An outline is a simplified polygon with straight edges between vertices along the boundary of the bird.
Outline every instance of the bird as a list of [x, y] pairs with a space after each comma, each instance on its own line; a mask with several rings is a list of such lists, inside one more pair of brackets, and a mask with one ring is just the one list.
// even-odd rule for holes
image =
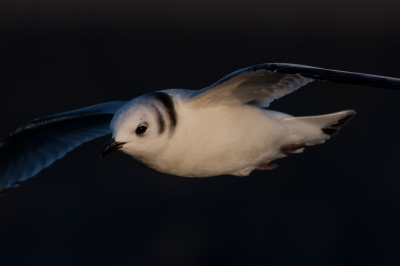
[[296, 64], [280, 63], [263, 63], [238, 70], [224, 77], [215, 83], [201, 90], [171, 89], [158, 91], [136, 97], [129, 101], [117, 101], [104, 103], [35, 119], [22, 125], [6, 137], [0, 144], [0, 194], [18, 185], [27, 179], [36, 175], [42, 170], [78, 146], [93, 139], [110, 134], [111, 138], [101, 151], [100, 158], [118, 149], [144, 165], [161, 173], [178, 176], [198, 178], [224, 175], [247, 176], [254, 170], [274, 170], [277, 166], [273, 161], [294, 153], [301, 153], [306, 147], [323, 143], [338, 132], [355, 114], [355, 110], [346, 110], [334, 113], [314, 116], [298, 117], [267, 109], [270, 103], [288, 94], [313, 81], [318, 81], [369, 86], [390, 89], [400, 89], [400, 79], [360, 73], [328, 69]]

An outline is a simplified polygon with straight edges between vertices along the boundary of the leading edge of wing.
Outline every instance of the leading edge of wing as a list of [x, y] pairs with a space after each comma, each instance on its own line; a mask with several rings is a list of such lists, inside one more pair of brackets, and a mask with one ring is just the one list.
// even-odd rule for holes
[[3, 141], [3, 142], [14, 135], [23, 130], [45, 125], [48, 124], [65, 120], [68, 120], [80, 117], [90, 116], [104, 114], [113, 114], [119, 109], [127, 102], [124, 101], [116, 101], [112, 102], [103, 103], [87, 107], [77, 109], [70, 111], [65, 112], [47, 116], [34, 119], [22, 125], [13, 132], [8, 135]]
[[211, 89], [231, 79], [244, 73], [256, 72], [261, 70], [284, 74], [293, 74], [318, 81], [330, 82], [347, 84], [368, 86], [400, 90], [400, 79], [390, 77], [361, 73], [329, 69], [315, 67], [304, 65], [285, 63], [264, 63], [238, 70], [226, 76], [210, 86], [200, 91]]

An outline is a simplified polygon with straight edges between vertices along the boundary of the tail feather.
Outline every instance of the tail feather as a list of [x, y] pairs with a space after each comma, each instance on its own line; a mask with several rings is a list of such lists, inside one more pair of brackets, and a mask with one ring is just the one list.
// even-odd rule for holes
[[322, 128], [323, 133], [330, 136], [333, 136], [337, 134], [341, 127], [348, 123], [353, 117], [356, 113], [354, 110], [350, 110], [352, 111], [347, 111], [347, 114], [343, 117], [337, 120], [332, 121]]
[[356, 113], [353, 109], [330, 114], [317, 116], [297, 117], [292, 117], [283, 120], [286, 122], [300, 122], [316, 126], [321, 129], [323, 133], [329, 136], [335, 135], [340, 129], [343, 125], [347, 124]]
[[299, 117], [294, 117], [283, 119], [282, 122], [287, 126], [291, 133], [293, 138], [288, 144], [281, 147], [281, 152], [284, 154], [298, 153], [303, 151], [304, 147], [322, 143], [326, 140], [338, 133], [341, 127], [349, 122], [356, 112], [353, 110], [347, 110], [331, 114], [317, 116]]

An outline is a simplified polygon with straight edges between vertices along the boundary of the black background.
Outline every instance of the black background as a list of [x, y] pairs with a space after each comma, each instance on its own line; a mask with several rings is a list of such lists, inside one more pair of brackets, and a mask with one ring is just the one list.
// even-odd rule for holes
[[[10, 191], [0, 198], [0, 265], [324, 265], [398, 265], [400, 261], [400, 140], [399, 136], [400, 92], [382, 89], [315, 82], [273, 103], [270, 108], [294, 115], [315, 115], [355, 108], [357, 115], [337, 136], [322, 145], [307, 148], [303, 154], [290, 156], [278, 161], [279, 168], [270, 172], [257, 171], [246, 177], [225, 176], [203, 179], [186, 179], [157, 173], [144, 167], [122, 153], [115, 153], [100, 160], [99, 153], [108, 136], [81, 146], [16, 189]], [[0, 135], [5, 136], [23, 123], [37, 117], [113, 100], [128, 100], [141, 94], [168, 88], [201, 89], [237, 69], [265, 62], [283, 62], [400, 77], [400, 1], [341, 1], [156, 1], [15, 1], [0, 4]]]

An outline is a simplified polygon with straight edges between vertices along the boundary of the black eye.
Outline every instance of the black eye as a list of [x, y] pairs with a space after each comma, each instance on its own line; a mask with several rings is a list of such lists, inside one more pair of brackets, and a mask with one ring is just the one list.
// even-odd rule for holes
[[136, 131], [135, 131], [137, 135], [140, 135], [146, 132], [147, 128], [147, 126], [143, 125], [141, 125], [137, 127]]

